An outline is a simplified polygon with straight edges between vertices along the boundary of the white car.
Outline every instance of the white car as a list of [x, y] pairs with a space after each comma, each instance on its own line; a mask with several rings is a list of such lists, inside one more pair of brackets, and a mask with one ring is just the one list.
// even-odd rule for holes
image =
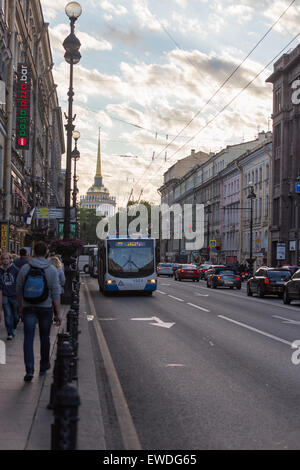
[[173, 276], [173, 264], [171, 263], [159, 263], [157, 267], [157, 276], [164, 275], [171, 277]]

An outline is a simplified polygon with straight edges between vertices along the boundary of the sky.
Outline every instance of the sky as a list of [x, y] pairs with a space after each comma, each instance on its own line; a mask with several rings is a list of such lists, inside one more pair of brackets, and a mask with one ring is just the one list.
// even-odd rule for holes
[[[290, 0], [81, 0], [82, 13], [75, 25], [75, 33], [81, 43], [81, 61], [74, 68], [74, 124], [81, 134], [78, 146], [81, 156], [78, 166], [80, 195], [84, 195], [93, 182], [96, 170], [98, 129], [101, 128], [102, 169], [104, 184], [117, 199], [117, 206], [125, 206], [132, 189], [134, 199], [142, 198], [154, 203], [161, 200], [157, 190], [162, 184], [164, 172], [178, 160], [189, 155], [191, 151], [217, 152], [226, 146], [257, 138], [258, 132], [272, 130], [272, 85], [264, 82], [272, 72], [274, 61], [299, 44], [299, 37], [289, 44], [299, 31], [300, 17], [300, 0], [296, 0], [265, 38], [220, 90], [220, 87], [290, 4]], [[53, 72], [62, 113], [67, 112], [67, 94], [69, 83], [69, 65], [65, 62], [62, 42], [69, 33], [69, 20], [65, 13], [66, 0], [41, 0], [45, 20], [48, 24], [54, 64]], [[260, 73], [247, 90], [242, 89]]]

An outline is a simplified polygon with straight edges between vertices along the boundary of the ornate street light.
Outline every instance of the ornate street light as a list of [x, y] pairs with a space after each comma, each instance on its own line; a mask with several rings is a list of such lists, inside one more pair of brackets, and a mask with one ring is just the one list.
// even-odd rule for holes
[[[81, 55], [79, 51], [81, 44], [79, 40], [75, 35], [75, 23], [82, 12], [82, 8], [78, 2], [70, 2], [65, 6], [65, 11], [70, 20], [70, 33], [64, 41], [63, 45], [66, 51], [64, 56], [66, 61], [70, 66], [70, 72], [68, 96], [68, 108], [67, 123], [65, 127], [67, 134], [66, 165], [65, 184], [65, 202], [64, 225], [64, 232], [63, 237], [64, 241], [69, 241], [71, 229], [70, 222], [71, 188], [71, 171], [72, 149], [72, 134], [74, 130], [73, 122], [75, 118], [73, 115], [73, 98], [74, 94], [73, 89], [73, 65], [77, 64], [80, 61]], [[66, 280], [63, 297], [63, 303], [68, 304], [71, 302], [72, 285], [72, 271], [70, 267], [72, 260], [69, 255], [64, 255], [62, 258], [63, 260]]]
[[76, 228], [76, 236], [78, 236], [77, 205], [77, 192], [78, 194], [77, 184], [78, 178], [76, 172], [77, 162], [80, 158], [80, 153], [77, 148], [77, 142], [80, 137], [80, 132], [76, 130], [74, 130], [72, 135], [74, 140], [75, 140], [75, 147], [71, 154], [74, 161], [74, 165], [73, 186], [73, 207], [75, 212]]
[[212, 212], [211, 207], [211, 202], [209, 201], [207, 201], [207, 206], [205, 210], [206, 210], [207, 216], [207, 244], [208, 262], [210, 259], [210, 216]]
[[64, 55], [66, 62], [70, 64], [70, 78], [68, 96], [68, 110], [67, 123], [65, 127], [67, 132], [67, 147], [66, 164], [65, 187], [65, 206], [64, 229], [64, 241], [68, 241], [70, 238], [70, 214], [71, 180], [72, 136], [74, 130], [73, 119], [73, 98], [74, 94], [73, 89], [73, 65], [78, 63], [80, 61], [81, 55], [79, 51], [81, 44], [78, 38], [76, 37], [74, 32], [75, 28], [75, 22], [82, 12], [82, 8], [78, 2], [70, 2], [65, 6], [65, 11], [70, 20], [70, 25], [71, 31], [68, 37], [64, 40], [63, 45], [66, 51], [65, 56]]
[[254, 190], [253, 182], [249, 182], [249, 193], [246, 199], [250, 199], [250, 248], [249, 259], [247, 259], [249, 266], [249, 272], [250, 278], [253, 274], [253, 266], [254, 262], [253, 255], [253, 201], [256, 197], [256, 193], [255, 195]]

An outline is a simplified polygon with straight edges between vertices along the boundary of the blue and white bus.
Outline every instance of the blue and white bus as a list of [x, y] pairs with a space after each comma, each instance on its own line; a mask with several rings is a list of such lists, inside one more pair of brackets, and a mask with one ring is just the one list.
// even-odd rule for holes
[[128, 238], [108, 238], [99, 242], [98, 261], [98, 275], [99, 289], [104, 295], [115, 292], [134, 291], [144, 292], [146, 294], [151, 295], [157, 289], [156, 260], [156, 250], [155, 239], [145, 238], [138, 238], [134, 239]]

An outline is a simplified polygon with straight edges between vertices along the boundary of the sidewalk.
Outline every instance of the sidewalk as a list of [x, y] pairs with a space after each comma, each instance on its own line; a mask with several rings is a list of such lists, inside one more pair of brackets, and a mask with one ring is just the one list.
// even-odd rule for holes
[[[23, 355], [23, 324], [19, 323], [16, 336], [12, 341], [6, 341], [6, 331], [3, 319], [0, 325], [0, 339], [6, 344], [6, 364], [0, 364], [0, 450], [51, 450], [51, 425], [54, 421], [53, 411], [46, 409], [49, 401], [54, 362], [56, 357], [56, 343], [57, 333], [64, 329], [66, 332], [65, 322], [69, 306], [63, 306], [63, 323], [59, 330], [54, 324], [51, 331], [51, 368], [43, 378], [38, 375], [39, 365], [39, 349], [40, 345], [38, 331], [36, 329], [35, 346], [35, 367], [36, 371], [32, 382], [26, 384], [23, 379], [25, 374]], [[102, 415], [98, 392], [89, 325], [87, 318], [88, 311], [85, 306], [84, 287], [81, 287], [79, 327], [80, 332], [79, 339], [78, 388], [81, 404], [79, 408], [79, 417], [77, 439], [77, 450], [105, 450], [104, 430], [102, 420]], [[76, 381], [72, 385], [77, 386]]]

